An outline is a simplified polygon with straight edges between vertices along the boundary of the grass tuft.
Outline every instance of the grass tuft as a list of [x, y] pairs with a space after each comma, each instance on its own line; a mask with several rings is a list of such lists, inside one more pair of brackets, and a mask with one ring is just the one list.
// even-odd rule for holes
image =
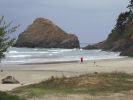
[[26, 99], [21, 99], [20, 97], [13, 95], [11, 95], [5, 92], [1, 92], [0, 90], [0, 100], [24, 100]]

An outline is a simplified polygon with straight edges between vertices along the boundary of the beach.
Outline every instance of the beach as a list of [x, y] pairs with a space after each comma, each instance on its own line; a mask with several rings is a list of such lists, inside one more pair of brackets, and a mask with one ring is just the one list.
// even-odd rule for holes
[[94, 63], [94, 61], [90, 61], [86, 61], [82, 63], [78, 62], [74, 62], [52, 63], [47, 64], [43, 63], [31, 64], [11, 65], [2, 64], [1, 67], [2, 70], [3, 68], [3, 72], [0, 72], [0, 80], [6, 77], [7, 76], [11, 76], [15, 77], [19, 82], [20, 80], [20, 84], [1, 84], [0, 82], [0, 91], [8, 91], [20, 86], [25, 85], [41, 82], [41, 81], [46, 80], [52, 77], [52, 76], [59, 77], [65, 76], [68, 77], [82, 75], [80, 74], [92, 73], [99, 72], [97, 73], [108, 72], [123, 72], [131, 74], [133, 73], [133, 58], [126, 57], [124, 58], [117, 59], [99, 60], [95, 61], [97, 63]]

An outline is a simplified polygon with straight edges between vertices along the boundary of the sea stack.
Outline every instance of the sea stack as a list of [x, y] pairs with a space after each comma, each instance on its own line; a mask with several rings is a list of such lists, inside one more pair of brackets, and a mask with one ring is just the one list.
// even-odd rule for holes
[[67, 33], [61, 29], [61, 28], [56, 25], [51, 21], [47, 19], [43, 18], [38, 18], [29, 26], [28, 27], [24, 32], [20, 34], [17, 40], [15, 45], [13, 46], [17, 47], [21, 47], [36, 48], [34, 47], [43, 48], [65, 48], [69, 49], [74, 48], [80, 48], [78, 37], [76, 35]]

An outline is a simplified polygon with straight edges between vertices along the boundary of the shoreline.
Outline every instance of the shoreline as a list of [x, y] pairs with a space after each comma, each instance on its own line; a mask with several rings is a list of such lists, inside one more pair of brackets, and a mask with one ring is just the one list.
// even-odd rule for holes
[[58, 77], [66, 76], [67, 77], [77, 76], [88, 73], [96, 73], [94, 72], [102, 73], [119, 72], [124, 72], [129, 74], [133, 74], [133, 58], [129, 57], [125, 57], [125, 58], [114, 59], [98, 60], [97, 60], [95, 65], [94, 62], [95, 61], [86, 61], [82, 63], [78, 62], [69, 62], [59, 63], [43, 64], [45, 63], [37, 64], [33, 64], [15, 65], [1, 65], [1, 67], [3, 70], [3, 72], [0, 72], [0, 80], [6, 77], [7, 76], [11, 76], [15, 77], [19, 82], [20, 80], [20, 84], [1, 84], [1, 81], [0, 84], [0, 91], [4, 91], [11, 90], [17, 87], [21, 86], [21, 84], [25, 85], [32, 84], [40, 82], [44, 80], [46, 80], [53, 76]]
[[[50, 64], [61, 63], [80, 62], [80, 58], [83, 57], [84, 59], [84, 61], [89, 61], [111, 59], [116, 59], [123, 58], [123, 56], [119, 56], [119, 52], [115, 52], [103, 51], [98, 49], [94, 50], [74, 49], [65, 49], [67, 50], [59, 48], [57, 50], [56, 48], [52, 49], [43, 48], [43, 49], [36, 48], [36, 50], [27, 48], [21, 48], [23, 49], [19, 48], [12, 48], [11, 51], [10, 49], [8, 54], [7, 52], [5, 59], [1, 59], [3, 60], [1, 61], [4, 66], [4, 64], [9, 65], [9, 64], [13, 65], [17, 65], [21, 64], [25, 65], [30, 64]], [[24, 49], [24, 51], [22, 50]]]
[[[3, 66], [8, 65], [35, 65], [48, 64], [57, 64], [70, 63], [75, 63], [80, 62], [80, 58], [79, 60], [75, 60], [63, 61], [58, 61], [44, 62], [36, 62], [32, 63], [34, 62], [28, 63], [19, 63], [21, 64], [17, 63], [16, 64], [14, 63], [15, 64], [11, 63], [13, 64], [5, 63], [0, 63], [0, 65], [5, 65]], [[119, 59], [117, 60], [123, 59], [127, 59], [125, 58], [132, 59], [132, 57], [122, 56], [118, 58], [109, 58], [105, 59], [107, 58], [103, 59], [96, 59], [92, 60], [94, 59], [89, 60], [87, 59], [88, 60], [84, 59], [84, 63], [89, 62], [96, 61], [100, 61], [111, 60], [115, 60]]]
[[[19, 65], [28, 65], [41, 64], [57, 64], [70, 63], [74, 63], [81, 62], [80, 59], [79, 60], [75, 60], [67, 61], [59, 61], [45, 62], [40, 62], [30, 63], [18, 64]], [[84, 60], [83, 64], [84, 63], [92, 61], [97, 61], [110, 60], [122, 59], [127, 58], [131, 58], [129, 57], [125, 57], [127, 56], [118, 58], [114, 58], [110, 59], [112, 58], [106, 59], [100, 59], [88, 60]]]

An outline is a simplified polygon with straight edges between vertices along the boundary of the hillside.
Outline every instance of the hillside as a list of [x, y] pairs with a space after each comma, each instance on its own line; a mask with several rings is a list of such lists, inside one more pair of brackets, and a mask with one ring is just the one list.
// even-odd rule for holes
[[128, 56], [133, 56], [133, 51], [132, 53], [133, 49], [133, 14], [132, 7], [129, 4], [128, 8], [130, 6], [129, 11], [124, 12], [119, 15], [115, 26], [112, 30], [108, 37], [105, 41], [92, 45], [88, 45], [88, 46], [84, 48], [86, 49], [99, 49], [111, 51], [119, 51], [122, 53], [119, 55]]

